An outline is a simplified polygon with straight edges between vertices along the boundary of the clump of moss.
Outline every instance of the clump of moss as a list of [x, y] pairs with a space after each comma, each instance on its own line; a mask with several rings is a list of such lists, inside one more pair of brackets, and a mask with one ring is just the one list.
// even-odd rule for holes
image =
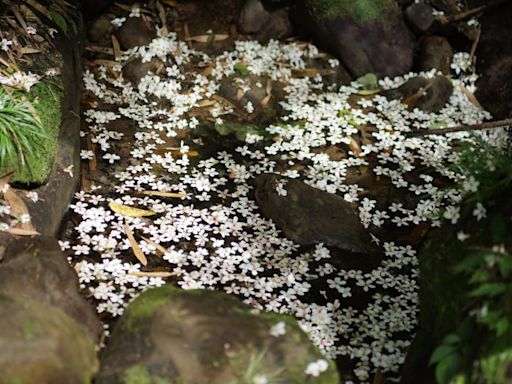
[[1, 109], [2, 114], [0, 118], [11, 128], [0, 137], [2, 146], [0, 164], [0, 174], [14, 171], [11, 181], [27, 184], [40, 184], [46, 181], [52, 169], [57, 147], [57, 141], [61, 119], [60, 105], [62, 97], [62, 92], [59, 85], [53, 82], [44, 81], [32, 86], [30, 93], [2, 88], [0, 91], [6, 103]]
[[177, 291], [177, 289], [166, 285], [161, 287], [148, 290], [139, 295], [128, 307], [122, 324], [123, 328], [131, 331], [143, 320], [149, 317], [162, 305], [171, 299], [171, 295]]
[[396, 5], [390, 0], [306, 0], [306, 4], [309, 10], [317, 17], [346, 17], [350, 18], [358, 24], [379, 19], [383, 12], [387, 12]]

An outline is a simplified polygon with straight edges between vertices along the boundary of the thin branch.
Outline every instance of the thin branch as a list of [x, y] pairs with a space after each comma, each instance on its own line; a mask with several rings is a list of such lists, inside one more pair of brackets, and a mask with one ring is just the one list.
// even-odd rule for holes
[[475, 131], [480, 130], [501, 128], [508, 127], [512, 126], [512, 118], [508, 119], [496, 121], [482, 123], [469, 125], [462, 125], [451, 127], [436, 129], [424, 129], [416, 131], [404, 133], [406, 137], [419, 137], [431, 135], [441, 135], [454, 132]]

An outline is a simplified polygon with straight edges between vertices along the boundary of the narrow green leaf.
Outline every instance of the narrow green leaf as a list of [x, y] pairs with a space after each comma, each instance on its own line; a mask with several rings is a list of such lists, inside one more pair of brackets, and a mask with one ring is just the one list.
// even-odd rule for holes
[[484, 284], [469, 293], [469, 296], [474, 297], [488, 296], [492, 297], [500, 294], [506, 291], [507, 287], [508, 287], [507, 284], [503, 283], [487, 283], [489, 284]]
[[461, 358], [459, 354], [450, 354], [440, 361], [436, 367], [435, 373], [437, 384], [448, 384], [452, 378], [456, 375], [460, 364]]
[[447, 356], [455, 352], [455, 348], [453, 346], [449, 345], [442, 345], [438, 347], [437, 347], [432, 354], [429, 361], [429, 365], [432, 365], [437, 363], [443, 359]]

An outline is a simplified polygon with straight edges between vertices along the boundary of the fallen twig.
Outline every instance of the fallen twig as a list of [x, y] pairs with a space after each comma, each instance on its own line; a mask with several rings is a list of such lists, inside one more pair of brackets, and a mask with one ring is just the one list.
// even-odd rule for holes
[[405, 133], [405, 137], [418, 137], [432, 135], [439, 135], [456, 132], [473, 131], [489, 129], [502, 128], [508, 127], [512, 126], [512, 119], [504, 119], [506, 120], [501, 120], [469, 125], [462, 125], [451, 127], [435, 129], [424, 129]]

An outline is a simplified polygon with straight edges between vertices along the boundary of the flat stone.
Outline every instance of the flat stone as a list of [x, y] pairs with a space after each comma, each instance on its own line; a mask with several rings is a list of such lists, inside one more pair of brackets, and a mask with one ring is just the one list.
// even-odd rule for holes
[[95, 341], [84, 327], [60, 310], [43, 302], [17, 296], [7, 296], [0, 293], [0, 317], [1, 321], [0, 334], [0, 382], [8, 384], [21, 383], [53, 384], [62, 383], [90, 384], [93, 376], [97, 370], [98, 366]]
[[21, 239], [9, 245], [6, 250], [0, 268], [0, 294], [11, 296], [15, 295], [24, 300], [33, 300], [58, 308], [88, 329], [93, 337], [99, 337], [102, 327], [92, 307], [79, 293], [79, 286], [77, 276], [75, 272], [68, 263], [56, 239], [49, 237], [36, 237], [32, 239], [28, 238]]
[[[322, 356], [292, 317], [270, 313], [254, 313], [251, 308], [232, 296], [219, 292], [204, 290], [181, 290], [167, 285], [145, 291], [129, 305], [114, 329], [109, 343], [104, 352], [100, 371], [95, 382], [99, 384], [153, 383], [162, 382], [190, 384], [195, 383], [223, 384], [230, 383], [254, 383], [255, 375], [262, 375], [281, 383], [315, 383], [336, 384], [340, 382], [334, 363]], [[304, 372], [308, 364], [323, 358], [329, 363], [327, 370], [315, 378], [307, 378]], [[283, 332], [272, 334], [278, 323]]]
[[[266, 174], [256, 177], [256, 199], [265, 216], [273, 221], [286, 237], [301, 245], [310, 245], [320, 243], [347, 251], [364, 254], [375, 253], [376, 249], [372, 244], [369, 233], [361, 224], [357, 211], [356, 206], [346, 201], [340, 196], [326, 192], [310, 186], [300, 181], [272, 174]], [[277, 194], [276, 187], [281, 182], [288, 193], [284, 197]]]

